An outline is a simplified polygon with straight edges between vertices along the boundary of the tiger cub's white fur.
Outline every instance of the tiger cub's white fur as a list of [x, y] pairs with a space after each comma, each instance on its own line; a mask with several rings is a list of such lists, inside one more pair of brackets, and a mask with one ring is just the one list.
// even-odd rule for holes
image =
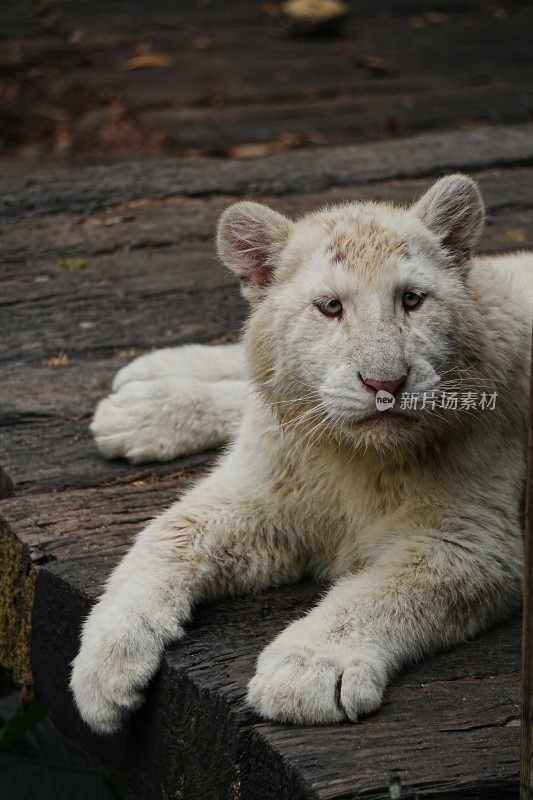
[[[241, 345], [169, 349], [139, 358], [117, 375], [113, 393], [100, 404], [92, 426], [103, 453], [139, 461], [197, 451], [232, 438], [230, 446], [214, 470], [144, 530], [112, 576], [86, 622], [71, 682], [81, 716], [97, 731], [110, 733], [141, 700], [143, 688], [157, 668], [164, 645], [179, 638], [196, 602], [226, 594], [251, 591], [311, 574], [333, 581], [328, 594], [310, 613], [294, 622], [263, 651], [249, 685], [248, 702], [263, 718], [306, 724], [351, 720], [379, 708], [388, 682], [403, 665], [464, 640], [510, 612], [520, 603], [522, 555], [519, 508], [524, 476], [533, 279], [533, 254], [493, 258], [471, 258], [469, 252], [483, 226], [484, 210], [475, 182], [459, 174], [442, 179], [408, 210], [376, 203], [354, 203], [319, 211], [294, 222], [258, 203], [233, 204], [221, 217], [217, 244], [222, 261], [239, 276], [252, 308]], [[449, 397], [484, 396], [495, 406], [453, 407]], [[393, 411], [377, 411], [377, 391], [397, 396]], [[419, 397], [417, 409], [405, 407], [401, 397]]]

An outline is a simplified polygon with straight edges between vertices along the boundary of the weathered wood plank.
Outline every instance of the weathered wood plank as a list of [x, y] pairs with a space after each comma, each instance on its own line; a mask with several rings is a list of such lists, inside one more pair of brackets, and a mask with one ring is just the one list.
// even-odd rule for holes
[[[531, 80], [522, 75], [510, 78], [496, 110], [494, 106], [494, 84], [470, 88], [444, 87], [441, 79], [437, 85], [420, 88], [407, 86], [401, 93], [394, 84], [388, 92], [383, 91], [377, 96], [365, 96], [363, 87], [343, 90], [349, 97], [334, 97], [304, 102], [297, 100], [284, 102], [254, 103], [252, 97], [243, 105], [226, 100], [214, 117], [213, 108], [168, 108], [143, 111], [139, 120], [147, 130], [164, 130], [167, 146], [174, 146], [178, 151], [238, 157], [281, 152], [303, 146], [335, 144], [348, 138], [353, 143], [411, 135], [438, 127], [460, 128], [499, 123], [511, 119], [515, 122], [529, 122], [533, 114], [533, 94], [530, 90]], [[248, 147], [264, 143], [264, 147]]]
[[533, 622], [533, 368], [532, 370], [530, 401], [529, 438], [528, 445], [528, 474], [526, 492], [526, 512], [524, 566], [524, 593], [522, 631], [522, 705], [521, 753], [520, 764], [520, 800], [531, 800], [533, 796], [533, 632], [532, 628]]
[[[36, 573], [40, 565], [55, 561], [72, 559], [78, 562], [86, 558], [92, 558], [94, 563], [112, 557], [116, 559], [123, 554], [132, 535], [152, 516], [175, 499], [186, 483], [187, 474], [183, 473], [180, 480], [177, 476], [162, 482], [153, 483], [138, 479], [135, 486], [121, 486], [81, 491], [30, 495], [0, 501], [0, 606], [2, 625], [0, 632], [0, 663], [12, 671], [16, 679], [25, 687], [31, 686], [29, 645]], [[106, 573], [98, 570], [95, 591], [100, 591]], [[118, 526], [118, 517], [126, 508]]]
[[[54, 496], [43, 494], [22, 495], [3, 501], [2, 509], [5, 525], [17, 531], [17, 540], [28, 552], [31, 562], [37, 565], [56, 561], [62, 562], [94, 559], [100, 554], [108, 556], [117, 554], [117, 558], [124, 553], [134, 534], [161, 508], [167, 506], [179, 497], [189, 483], [190, 477], [185, 472], [180, 476], [169, 476], [163, 481], [139, 480], [132, 484], [62, 492]], [[101, 573], [101, 581], [105, 580], [105, 573]], [[101, 590], [101, 582], [94, 591]]]
[[321, 150], [319, 159], [312, 149], [246, 161], [162, 159], [100, 167], [73, 169], [66, 174], [60, 170], [36, 172], [30, 176], [8, 173], [0, 176], [0, 210], [3, 216], [31, 215], [64, 212], [91, 212], [113, 205], [142, 198], [157, 199], [179, 195], [194, 197], [216, 194], [244, 195], [277, 195], [325, 191], [332, 187], [371, 183], [386, 180], [434, 176], [450, 170], [473, 171], [497, 167], [529, 165], [533, 162], [533, 124], [527, 124], [438, 134], [428, 133], [397, 141], [328, 148]]
[[[35, 223], [35, 239], [27, 236], [28, 219], [0, 225], [5, 259], [0, 306], [3, 334], [0, 344], [0, 362], [25, 360], [35, 366], [64, 352], [74, 362], [80, 359], [113, 358], [116, 354], [195, 341], [210, 341], [237, 333], [247, 309], [236, 290], [236, 281], [217, 263], [213, 242], [217, 217], [231, 199], [218, 197], [201, 200], [144, 201], [139, 205], [86, 214], [41, 216]], [[526, 170], [513, 174], [480, 176], [480, 185], [488, 205], [489, 221], [479, 247], [479, 251], [500, 251], [533, 246], [533, 172]], [[295, 215], [324, 203], [355, 199], [375, 199], [407, 203], [427, 188], [427, 181], [408, 181], [333, 189], [320, 194], [262, 198], [278, 209]], [[62, 268], [65, 257], [81, 259], [82, 269]], [[66, 369], [61, 367], [36, 375], [46, 382]]]
[[[146, 199], [123, 203], [93, 212], [67, 210], [53, 215], [44, 214], [29, 221], [25, 217], [0, 220], [3, 261], [1, 273], [4, 280], [1, 303], [17, 298], [22, 281], [27, 298], [38, 287], [29, 285], [32, 281], [41, 284], [62, 281], [76, 285], [81, 281], [84, 289], [110, 289], [118, 280], [125, 285], [135, 285], [144, 280], [148, 285], [189, 286], [207, 281], [222, 282], [222, 271], [214, 255], [213, 240], [218, 217], [235, 196], [214, 196], [200, 199], [172, 196], [164, 200]], [[428, 179], [356, 184], [332, 188], [320, 193], [293, 193], [283, 196], [266, 195], [259, 198], [281, 211], [296, 215], [325, 204], [353, 200], [377, 200], [398, 203], [408, 203], [428, 189]], [[504, 233], [506, 226], [517, 227], [516, 217], [533, 209], [533, 169], [494, 170], [476, 175], [488, 210], [490, 225], [497, 224]], [[85, 260], [85, 266], [77, 271], [61, 268], [60, 259], [75, 257]], [[483, 239], [479, 249], [484, 250], [489, 246]], [[44, 293], [48, 287], [41, 285], [40, 290]], [[28, 238], [28, 225], [32, 234]]]
[[8, 476], [4, 469], [0, 465], [0, 499], [2, 499], [13, 496], [14, 492], [14, 487], [12, 479]]
[[26, 367], [21, 371], [20, 363], [11, 368], [3, 367], [2, 389], [5, 397], [0, 415], [0, 449], [3, 455], [3, 469], [19, 494], [29, 491], [40, 492], [142, 482], [158, 482], [170, 475], [193, 475], [203, 470], [213, 457], [213, 453], [203, 453], [167, 462], [131, 467], [124, 460], [107, 461], [98, 452], [89, 430], [89, 424], [98, 401], [110, 391], [111, 377], [126, 360], [116, 358], [109, 361], [72, 362], [60, 367]]
[[[62, 350], [75, 357], [83, 353], [106, 358], [130, 348], [141, 349], [210, 340], [229, 334], [236, 336], [247, 307], [236, 291], [233, 280], [224, 286], [207, 286], [204, 290], [182, 289], [167, 290], [163, 287], [151, 290], [125, 291], [116, 288], [112, 291], [81, 294], [75, 291], [62, 298], [49, 291], [38, 299], [35, 295], [31, 306], [21, 301], [4, 310], [5, 322], [2, 326], [5, 337], [0, 342], [0, 360], [13, 360], [16, 356], [9, 344], [18, 338], [18, 356], [33, 364], [56, 355]], [[39, 339], [34, 335], [39, 330]]]

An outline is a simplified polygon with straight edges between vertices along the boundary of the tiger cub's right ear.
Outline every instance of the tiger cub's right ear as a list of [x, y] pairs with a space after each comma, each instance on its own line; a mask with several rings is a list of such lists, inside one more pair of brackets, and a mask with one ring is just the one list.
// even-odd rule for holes
[[220, 218], [217, 235], [217, 247], [219, 255], [224, 264], [240, 277], [242, 292], [251, 302], [260, 300], [274, 281], [278, 259], [286, 244], [294, 224], [284, 216], [261, 204], [244, 201], [235, 204], [226, 209]]

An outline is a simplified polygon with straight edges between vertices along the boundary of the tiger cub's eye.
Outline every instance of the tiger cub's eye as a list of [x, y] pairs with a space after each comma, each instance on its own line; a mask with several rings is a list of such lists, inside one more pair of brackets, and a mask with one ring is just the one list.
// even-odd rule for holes
[[418, 292], [412, 291], [408, 291], [403, 294], [402, 299], [403, 305], [406, 310], [412, 310], [417, 308], [422, 302], [424, 298], [424, 295]]
[[327, 316], [332, 317], [338, 317], [342, 313], [343, 307], [341, 302], [337, 299], [331, 299], [329, 300], [322, 301], [316, 305], [322, 313]]

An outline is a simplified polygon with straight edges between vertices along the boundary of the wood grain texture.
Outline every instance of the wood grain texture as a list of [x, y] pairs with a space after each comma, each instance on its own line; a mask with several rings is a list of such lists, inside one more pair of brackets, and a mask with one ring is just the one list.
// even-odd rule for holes
[[201, 197], [211, 194], [250, 195], [278, 195], [308, 192], [322, 192], [332, 187], [371, 183], [386, 180], [433, 176], [456, 170], [473, 171], [498, 167], [527, 166], [533, 163], [533, 123], [434, 134], [428, 133], [396, 141], [323, 148], [318, 159], [313, 149], [249, 160], [231, 161], [224, 159], [156, 159], [104, 167], [91, 167], [62, 171], [37, 171], [29, 175], [5, 173], [0, 178], [0, 211], [3, 217], [49, 213], [91, 211], [137, 199], [161, 199], [174, 196]]

